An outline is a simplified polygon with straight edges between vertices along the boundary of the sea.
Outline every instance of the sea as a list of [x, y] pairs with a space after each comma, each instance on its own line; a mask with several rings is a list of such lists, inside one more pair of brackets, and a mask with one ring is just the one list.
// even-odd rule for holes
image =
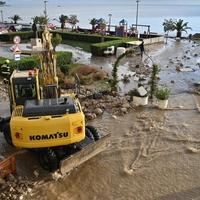
[[[73, 14], [77, 15], [79, 22], [77, 25], [81, 28], [91, 28], [91, 25], [89, 23], [92, 18], [104, 18], [108, 23], [109, 19], [109, 14], [111, 14], [111, 25], [116, 26], [123, 19], [127, 20], [128, 28], [132, 25], [136, 23], [136, 19], [137, 3], [138, 5], [138, 24], [146, 25], [150, 25], [151, 29], [151, 32], [155, 32], [160, 34], [164, 33], [162, 25], [165, 19], [169, 19], [171, 18], [177, 20], [182, 19], [186, 22], [188, 22], [188, 26], [192, 28], [192, 30], [188, 30], [188, 33], [185, 33], [185, 37], [186, 36], [191, 33], [200, 33], [200, 0], [139, 0], [138, 3], [134, 0], [102, 0], [98, 1], [88, 0], [47, 0], [46, 3], [47, 14], [49, 19], [49, 22], [59, 26], [58, 19], [61, 14], [67, 15], [69, 16]], [[44, 15], [45, 4], [43, 0], [7, 0], [5, 6], [0, 7], [1, 13], [1, 20], [3, 16], [3, 21], [11, 21], [10, 17], [16, 14], [20, 16], [24, 20], [20, 22], [27, 23], [32, 23], [32, 17], [37, 16]], [[146, 28], [140, 28], [140, 32], [146, 31]]]

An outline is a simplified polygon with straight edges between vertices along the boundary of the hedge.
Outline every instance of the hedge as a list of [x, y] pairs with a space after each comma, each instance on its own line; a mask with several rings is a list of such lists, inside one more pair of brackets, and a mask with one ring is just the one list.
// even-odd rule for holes
[[[33, 56], [31, 57], [25, 57], [18, 61], [11, 60], [9, 64], [7, 65], [9, 66], [11, 71], [15, 70], [13, 69], [26, 70], [33, 69], [40, 66], [40, 60], [38, 56]], [[61, 70], [64, 70], [69, 67], [65, 66], [71, 64], [72, 54], [71, 52], [56, 52], [57, 58], [57, 66], [60, 67]], [[8, 58], [0, 57], [0, 66], [4, 64], [5, 64], [5, 60]], [[1, 71], [3, 71], [3, 69], [1, 69], [0, 72], [0, 74], [2, 74]]]
[[16, 36], [21, 36], [19, 37], [23, 40], [25, 40], [35, 37], [33, 32], [31, 31], [27, 31], [25, 32], [12, 32], [8, 33], [0, 34], [0, 41], [6, 42], [10, 42], [14, 40], [12, 39]]
[[118, 40], [119, 38], [119, 37], [103, 36], [95, 34], [86, 34], [82, 33], [68, 32], [52, 31], [53, 35], [55, 35], [57, 33], [61, 35], [63, 40], [71, 40], [87, 42], [92, 43], [98, 43], [104, 41]]
[[135, 40], [132, 38], [121, 38], [121, 39], [109, 41], [100, 43], [92, 44], [91, 47], [91, 51], [92, 55], [99, 56], [103, 56], [103, 52], [107, 49], [107, 47], [111, 46], [115, 46], [115, 49], [120, 46], [121, 47], [126, 47], [126, 42]]

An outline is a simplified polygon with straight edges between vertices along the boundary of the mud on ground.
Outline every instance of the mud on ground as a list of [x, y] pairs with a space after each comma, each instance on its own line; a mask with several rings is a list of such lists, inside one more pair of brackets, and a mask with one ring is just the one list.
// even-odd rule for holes
[[[161, 64], [162, 68], [160, 76], [162, 84], [167, 84], [171, 89], [172, 93], [170, 99], [170, 109], [166, 111], [159, 110], [154, 108], [138, 108], [130, 113], [121, 117], [113, 118], [110, 113], [105, 112], [103, 116], [91, 122], [94, 125], [103, 133], [111, 132], [112, 136], [111, 145], [109, 149], [88, 161], [65, 177], [57, 181], [47, 180], [48, 174], [43, 171], [38, 165], [35, 157], [29, 152], [18, 156], [18, 171], [20, 175], [27, 176], [36, 183], [31, 194], [24, 196], [24, 199], [42, 199], [59, 200], [68, 199], [75, 200], [79, 199], [84, 200], [92, 199], [101, 200], [105, 199], [112, 200], [170, 200], [174, 199], [179, 200], [195, 200], [200, 199], [200, 170], [199, 166], [200, 160], [199, 112], [196, 108], [196, 103], [191, 92], [194, 82], [199, 81], [199, 70], [197, 66], [199, 55], [194, 57], [194, 52], [199, 51], [199, 47], [187, 41], [183, 41], [177, 44], [172, 41], [167, 46], [163, 45], [160, 51], [152, 51], [152, 57]], [[181, 60], [181, 62], [195, 68], [194, 72], [181, 73], [176, 71], [177, 60]], [[188, 49], [190, 50], [190, 58], [185, 61], [183, 57]], [[39, 173], [37, 178], [34, 173], [35, 169]], [[1, 136], [3, 147], [6, 147]]]

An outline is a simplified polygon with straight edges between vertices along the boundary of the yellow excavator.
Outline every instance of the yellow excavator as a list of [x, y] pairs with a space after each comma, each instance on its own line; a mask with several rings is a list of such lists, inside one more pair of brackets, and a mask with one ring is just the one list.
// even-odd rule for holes
[[9, 79], [9, 92], [11, 117], [4, 118], [0, 118], [0, 131], [3, 133], [8, 144], [21, 148], [34, 149], [38, 153], [39, 161], [42, 167], [49, 171], [54, 171], [58, 169], [62, 174], [66, 173], [107, 148], [109, 141], [110, 135], [101, 136], [95, 127], [87, 125], [86, 127], [84, 114], [77, 96], [78, 95], [73, 93], [65, 96], [61, 96], [56, 73], [56, 58], [51, 48], [51, 35], [45, 26], [45, 28], [42, 36], [43, 38], [43, 50], [40, 55], [41, 64], [40, 68], [36, 68], [29, 70], [21, 71], [17, 69], [13, 71]]

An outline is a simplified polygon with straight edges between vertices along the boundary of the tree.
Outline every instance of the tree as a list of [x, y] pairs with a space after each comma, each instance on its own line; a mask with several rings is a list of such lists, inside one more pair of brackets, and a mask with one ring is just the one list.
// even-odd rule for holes
[[96, 32], [95, 31], [95, 27], [97, 24], [98, 20], [95, 18], [94, 18], [90, 20], [90, 24], [92, 25], [92, 33]]
[[182, 32], [186, 32], [187, 34], [187, 30], [190, 29], [191, 31], [191, 27], [188, 27], [188, 22], [184, 22], [182, 19], [178, 19], [180, 20], [174, 22], [173, 25], [174, 23], [174, 30], [178, 31], [177, 32], [177, 37], [181, 37], [182, 36]]
[[15, 24], [18, 24], [16, 23], [20, 20], [22, 20], [20, 16], [19, 15], [15, 15], [9, 18], [12, 19]]
[[65, 28], [65, 24], [68, 20], [69, 19], [68, 16], [62, 14], [59, 18], [59, 22], [61, 23], [61, 29], [63, 30]]
[[102, 18], [99, 19], [98, 21], [97, 19], [98, 29], [101, 31], [98, 33], [103, 34], [104, 34], [106, 30], [106, 20]]
[[48, 23], [49, 19], [44, 16], [40, 15], [42, 16], [36, 16], [33, 18], [32, 18], [34, 23], [37, 24], [38, 24], [42, 27]]
[[62, 42], [62, 38], [60, 34], [56, 34], [52, 39], [51, 43], [52, 41], [53, 50], [56, 51], [56, 47]]
[[79, 21], [77, 18], [77, 15], [70, 15], [70, 18], [68, 19], [68, 23], [71, 24], [72, 28], [73, 31], [76, 25]]
[[168, 19], [170, 20], [165, 19], [163, 23], [164, 32], [166, 33], [166, 42], [167, 44], [167, 39], [168, 37], [169, 31], [174, 31], [175, 30], [174, 23], [173, 19]]

